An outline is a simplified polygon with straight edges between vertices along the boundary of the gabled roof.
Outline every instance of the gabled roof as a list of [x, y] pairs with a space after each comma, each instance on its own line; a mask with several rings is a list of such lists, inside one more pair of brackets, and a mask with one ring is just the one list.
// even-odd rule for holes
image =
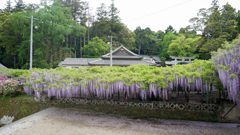
[[[143, 57], [136, 54], [132, 52], [126, 48], [122, 45], [116, 49], [112, 52], [112, 58], [115, 59], [142, 59]], [[107, 54], [102, 56], [103, 59], [110, 59], [110, 53]]]
[[0, 63], [0, 68], [8, 68], [6, 67]]
[[[116, 49], [112, 52], [113, 59], [112, 64], [114, 66], [127, 66], [135, 64], [144, 64], [152, 66], [156, 66], [156, 63], [150, 59], [143, 59], [143, 56], [138, 55], [132, 52], [126, 48], [122, 45]], [[102, 58], [67, 58], [63, 61], [59, 63], [59, 66], [65, 66], [63, 67], [70, 66], [109, 66], [110, 64], [110, 53], [107, 54], [102, 56]]]
[[62, 66], [63, 61], [61, 61], [58, 65], [59, 67]]

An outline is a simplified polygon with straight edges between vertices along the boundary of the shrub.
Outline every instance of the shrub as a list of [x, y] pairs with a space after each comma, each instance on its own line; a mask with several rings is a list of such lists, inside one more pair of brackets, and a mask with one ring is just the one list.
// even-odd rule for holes
[[0, 81], [7, 80], [7, 78], [0, 77]]
[[21, 89], [21, 88], [19, 84], [19, 81], [13, 80], [14, 79], [9, 79], [0, 77], [0, 94], [3, 94], [4, 96], [9, 95], [13, 97], [18, 95], [19, 93], [20, 95]]

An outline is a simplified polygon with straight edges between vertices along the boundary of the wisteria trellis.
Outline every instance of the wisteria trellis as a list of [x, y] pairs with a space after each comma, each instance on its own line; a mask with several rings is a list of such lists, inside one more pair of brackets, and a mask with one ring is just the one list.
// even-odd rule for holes
[[226, 42], [223, 47], [224, 47], [224, 49], [220, 49], [215, 53], [212, 56], [212, 61], [214, 65], [215, 65], [218, 72], [219, 77], [223, 85], [224, 89], [227, 89], [229, 99], [233, 100], [233, 102], [238, 103], [236, 104], [240, 105], [240, 86], [239, 82], [240, 78], [240, 37], [239, 39], [239, 43], [238, 40], [235, 40], [230, 44]]
[[142, 99], [146, 100], [147, 96], [159, 96], [163, 98], [163, 99], [167, 99], [167, 91], [172, 91], [176, 89], [176, 87], [182, 87], [187, 91], [197, 90], [206, 92], [207, 88], [207, 83], [211, 83], [214, 79], [216, 73], [215, 68], [210, 61], [196, 60], [192, 64], [184, 65], [178, 65], [171, 67], [166, 67], [162, 68], [145, 65], [134, 65], [127, 67], [97, 67], [73, 69], [61, 68], [47, 70], [39, 69], [35, 69], [31, 72], [23, 75], [25, 81], [24, 86], [25, 92], [30, 94], [34, 92], [37, 98], [40, 98], [42, 92], [48, 93], [48, 97], [55, 96], [59, 98], [65, 97], [70, 98], [74, 96], [82, 94], [87, 95], [94, 94], [94, 96], [104, 98], [110, 98], [114, 92], [126, 92], [128, 96], [131, 93], [135, 93], [139, 94]]

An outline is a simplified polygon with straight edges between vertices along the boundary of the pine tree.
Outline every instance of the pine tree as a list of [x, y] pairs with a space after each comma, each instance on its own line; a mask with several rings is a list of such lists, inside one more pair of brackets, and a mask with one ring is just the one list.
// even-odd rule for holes
[[218, 10], [219, 6], [219, 4], [218, 0], [212, 0], [212, 4], [211, 5], [215, 8], [213, 9]]
[[12, 4], [11, 0], [8, 0], [6, 3], [6, 9], [5, 7], [4, 12], [11, 12], [11, 14], [13, 9], [11, 5]]
[[114, 0], [112, 0], [112, 3], [109, 7], [110, 25], [111, 23], [111, 35], [112, 37], [113, 33], [117, 34], [119, 32], [119, 28], [121, 27], [120, 23], [120, 19], [118, 15], [119, 12], [117, 8], [115, 7]]
[[24, 11], [26, 6], [23, 2], [22, 0], [15, 0], [16, 5], [15, 6], [13, 10], [13, 12], [20, 12]]

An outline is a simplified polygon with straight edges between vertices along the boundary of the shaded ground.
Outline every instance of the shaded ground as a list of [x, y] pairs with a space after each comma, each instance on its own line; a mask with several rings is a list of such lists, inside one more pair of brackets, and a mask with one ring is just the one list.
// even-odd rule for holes
[[[180, 120], [172, 120], [153, 118], [143, 118], [124, 116], [116, 114], [109, 114], [92, 111], [85, 110], [81, 109], [71, 109], [51, 108], [46, 111], [45, 110], [38, 113], [34, 116], [27, 117], [22, 120], [16, 121], [14, 126], [9, 125], [5, 127], [0, 128], [0, 134], [5, 133], [17, 135], [35, 135], [42, 134], [49, 135], [53, 134], [66, 135], [89, 135], [93, 134], [104, 135], [124, 135], [129, 134], [129, 135], [164, 134], [215, 134], [222, 135], [231, 134], [235, 135], [240, 133], [240, 128], [239, 124], [223, 123], [207, 122], [203, 122]], [[4, 130], [9, 132], [3, 132]]]
[[217, 122], [218, 118], [217, 112], [213, 113], [203, 112], [190, 111], [178, 110], [174, 110], [154, 109], [150, 109], [135, 107], [114, 106], [100, 105], [86, 105], [76, 104], [58, 103], [57, 100], [52, 100], [48, 103], [41, 103], [33, 101], [34, 96], [28, 96], [25, 94], [14, 98], [4, 99], [0, 99], [0, 117], [1, 119], [4, 115], [15, 116], [14, 121], [25, 117], [45, 109], [49, 107], [72, 108], [80, 109], [84, 109], [110, 114], [119, 114], [127, 116], [145, 117], [166, 118], [170, 119], [187, 120], [208, 121]]

